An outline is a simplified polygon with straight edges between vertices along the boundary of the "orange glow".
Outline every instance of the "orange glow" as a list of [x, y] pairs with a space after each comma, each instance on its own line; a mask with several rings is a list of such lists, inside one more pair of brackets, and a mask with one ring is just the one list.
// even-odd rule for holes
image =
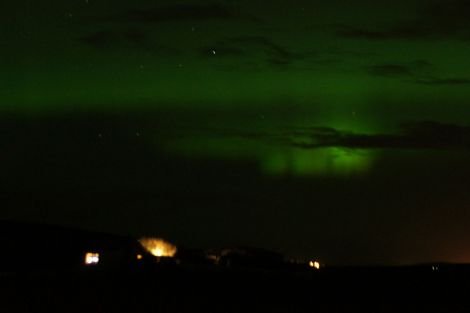
[[313, 261], [313, 260], [309, 262], [309, 266], [318, 270], [319, 268], [320, 270], [320, 263], [317, 261]]
[[99, 253], [93, 252], [89, 252], [85, 254], [85, 258], [84, 263], [87, 265], [95, 265], [99, 263], [100, 256]]
[[139, 240], [140, 243], [148, 252], [157, 257], [172, 257], [176, 254], [177, 250], [176, 246], [175, 246], [170, 243], [165, 241], [165, 240], [158, 238], [143, 238]]
[[139, 254], [136, 256], [137, 260], [142, 260], [143, 258], [144, 257], [140, 254]]

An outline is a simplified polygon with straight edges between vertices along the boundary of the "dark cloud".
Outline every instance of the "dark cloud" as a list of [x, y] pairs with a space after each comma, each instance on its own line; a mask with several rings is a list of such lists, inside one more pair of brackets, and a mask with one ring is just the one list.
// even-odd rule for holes
[[231, 19], [238, 18], [242, 18], [239, 13], [234, 11], [230, 7], [216, 4], [199, 5], [185, 4], [176, 4], [172, 5], [164, 6], [150, 9], [138, 9], [130, 10], [126, 13], [120, 16], [115, 17], [110, 19], [117, 22], [157, 23], [171, 21], [192, 20]]
[[214, 58], [215, 57], [224, 57], [235, 56], [237, 57], [245, 55], [245, 51], [244, 50], [240, 48], [221, 45], [216, 45], [218, 46], [210, 47], [204, 47], [201, 51], [203, 56]]
[[353, 49], [349, 49], [339, 46], [328, 46], [324, 48], [323, 48], [321, 52], [319, 50], [319, 53], [330, 56], [332, 56], [344, 58], [354, 57], [355, 58], [361, 58], [378, 57], [377, 53], [375, 53], [368, 51], [364, 51]]
[[226, 38], [209, 47], [204, 47], [202, 50], [203, 54], [209, 56], [254, 56], [265, 55], [265, 62], [273, 66], [286, 66], [297, 60], [300, 60], [318, 55], [316, 52], [301, 53], [296, 53], [266, 37], [258, 36], [239, 36]]
[[467, 0], [432, 0], [428, 5], [423, 7], [423, 14], [424, 18], [431, 22], [434, 20], [435, 24], [442, 24], [440, 25], [436, 25], [436, 28], [440, 28], [445, 31], [456, 30], [460, 28], [468, 28], [470, 25], [470, 2]]
[[470, 148], [470, 127], [467, 127], [430, 121], [410, 123], [402, 125], [402, 132], [398, 134], [375, 134], [371, 135], [350, 133], [327, 128], [311, 129], [309, 134], [304, 134], [310, 136], [309, 141], [301, 141], [291, 140], [291, 145], [300, 148], [307, 148], [336, 147], [366, 149], [377, 148], [406, 149], [411, 149], [415, 150], [422, 149], [466, 149]]
[[376, 64], [369, 66], [365, 68], [367, 72], [371, 75], [375, 76], [388, 77], [418, 77], [426, 75], [432, 67], [431, 63], [425, 60], [416, 60], [411, 62], [405, 63], [394, 63]]
[[398, 149], [419, 150], [428, 149], [432, 150], [451, 149], [470, 149], [470, 127], [450, 124], [445, 124], [432, 121], [423, 121], [403, 124], [400, 132], [396, 133], [372, 134], [363, 134], [350, 132], [327, 127], [316, 127], [298, 128], [284, 131], [274, 132], [239, 132], [232, 130], [211, 130], [212, 133], [221, 136], [236, 137], [251, 140], [259, 141], [275, 145], [282, 145], [304, 149], [315, 149], [332, 147], [354, 149]]
[[410, 63], [384, 64], [377, 64], [365, 67], [366, 72], [374, 76], [392, 78], [411, 78], [410, 82], [426, 86], [446, 86], [444, 85], [455, 86], [466, 85], [470, 84], [470, 78], [463, 77], [443, 78], [432, 75], [433, 66], [430, 62], [423, 60], [418, 60]]
[[418, 12], [417, 18], [399, 23], [397, 25], [380, 28], [371, 29], [356, 27], [348, 25], [338, 25], [337, 35], [344, 38], [359, 39], [374, 41], [403, 39], [407, 40], [424, 39], [446, 39], [450, 38], [466, 40], [470, 40], [470, 2], [466, 0], [436, 0], [426, 2]]
[[268, 63], [274, 66], [285, 66], [290, 64], [291, 62], [287, 59], [281, 59], [271, 58], [267, 60]]
[[249, 45], [261, 47], [265, 52], [268, 55], [272, 58], [279, 59], [289, 60], [294, 58], [298, 55], [290, 51], [286, 48], [265, 37], [259, 36], [242, 36], [238, 37], [227, 38], [227, 42], [237, 45]]
[[148, 42], [148, 36], [143, 32], [136, 30], [114, 31], [108, 30], [104, 30], [89, 34], [79, 38], [79, 41], [83, 42], [93, 47], [101, 49], [114, 48], [117, 46], [145, 46]]
[[339, 36], [344, 38], [359, 39], [374, 41], [392, 40], [399, 39], [408, 39], [425, 38], [430, 36], [430, 30], [428, 29], [410, 26], [393, 28], [381, 30], [374, 30], [357, 28], [353, 27], [341, 26], [339, 30], [335, 33]]
[[408, 64], [416, 69], [420, 69], [418, 70], [429, 68], [433, 66], [433, 64], [427, 60], [421, 59], [417, 59], [419, 60], [414, 60]]
[[466, 85], [470, 84], [470, 79], [468, 78], [427, 78], [425, 79], [418, 79], [417, 78], [416, 83], [424, 85], [436, 86], [443, 85]]
[[120, 50], [122, 49], [126, 51], [130, 49], [133, 50], [142, 50], [153, 54], [162, 55], [175, 55], [181, 53], [177, 49], [157, 43], [148, 33], [140, 30], [134, 30], [104, 30], [88, 34], [77, 39], [81, 42], [96, 49], [103, 50]]
[[367, 72], [372, 75], [376, 76], [393, 77], [397, 77], [408, 76], [412, 75], [412, 69], [409, 67], [404, 65], [390, 64], [384, 64], [380, 65], [375, 65], [367, 67]]

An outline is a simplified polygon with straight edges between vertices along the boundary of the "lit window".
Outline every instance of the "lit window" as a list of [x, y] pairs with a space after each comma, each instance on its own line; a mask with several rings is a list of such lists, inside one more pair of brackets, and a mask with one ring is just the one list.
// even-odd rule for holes
[[91, 252], [89, 252], [85, 254], [85, 264], [88, 265], [95, 265], [99, 263], [99, 259], [100, 257], [99, 253]]
[[310, 261], [309, 264], [309, 266], [316, 269], [320, 269], [320, 263], [317, 261]]

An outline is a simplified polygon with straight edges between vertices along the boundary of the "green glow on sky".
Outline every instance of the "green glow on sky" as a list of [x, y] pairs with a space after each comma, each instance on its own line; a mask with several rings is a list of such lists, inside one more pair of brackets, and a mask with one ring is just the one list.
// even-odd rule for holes
[[337, 148], [326, 148], [317, 150], [309, 151], [294, 149], [280, 153], [274, 153], [266, 157], [261, 164], [263, 170], [270, 175], [289, 176], [334, 176], [338, 177], [365, 174], [372, 165], [373, 158], [371, 152], [361, 151], [355, 151]]
[[[403, 38], [388, 40], [368, 40], [364, 38], [344, 38], [336, 35], [341, 24], [352, 28], [383, 29], [412, 19], [422, 13], [418, 2], [388, 4], [386, 8], [362, 0], [362, 11], [350, 15], [346, 7], [354, 5], [338, 1], [314, 4], [307, 1], [298, 6], [287, 6], [279, 1], [268, 11], [261, 2], [224, 4], [235, 16], [226, 20], [219, 18], [170, 18], [155, 22], [138, 22], [125, 19], [125, 12], [134, 8], [131, 2], [117, 1], [113, 8], [97, 2], [66, 4], [55, 0], [54, 9], [43, 15], [43, 5], [26, 0], [21, 4], [11, 4], [12, 27], [0, 31], [10, 44], [3, 47], [2, 70], [7, 80], [0, 89], [1, 110], [32, 114], [72, 114], [76, 112], [142, 112], [150, 114], [155, 111], [200, 112], [198, 119], [189, 123], [191, 131], [186, 131], [185, 122], [173, 127], [175, 132], [184, 133], [184, 140], [171, 137], [163, 145], [166, 150], [177, 155], [256, 160], [265, 172], [301, 174], [330, 173], [348, 173], [353, 168], [363, 172], [371, 165], [372, 153], [329, 148], [324, 150], [304, 151], [252, 141], [248, 138], [229, 139], [192, 131], [210, 126], [225, 129], [242, 128], [246, 132], [278, 132], [287, 127], [326, 127], [348, 132], [367, 134], [396, 131], [400, 123], [426, 119], [454, 123], [465, 122], [468, 111], [465, 101], [470, 97], [470, 90], [465, 83], [470, 45], [455, 38], [441, 40], [426, 40]], [[160, 6], [141, 0], [140, 7], [151, 11]], [[214, 119], [212, 111], [227, 111]], [[173, 2], [160, 1], [159, 5], [164, 8]], [[230, 115], [232, 111], [241, 112], [242, 118]], [[452, 79], [460, 79], [462, 83], [452, 83]]]
[[337, 148], [327, 148], [310, 151], [295, 149], [269, 155], [261, 164], [264, 171], [272, 175], [289, 176], [333, 176], [338, 177], [365, 174], [369, 170], [373, 163], [373, 153], [368, 151], [361, 151]]
[[258, 166], [259, 171], [265, 174], [279, 176], [296, 176], [300, 177], [317, 176], [330, 176], [339, 177], [363, 175], [373, 166], [373, 161], [379, 152], [361, 149], [327, 148], [315, 149], [311, 150], [292, 147], [278, 147], [263, 142], [259, 142], [238, 138], [215, 138], [198, 137], [173, 141], [167, 146], [168, 152], [189, 157], [216, 159], [254, 161]]

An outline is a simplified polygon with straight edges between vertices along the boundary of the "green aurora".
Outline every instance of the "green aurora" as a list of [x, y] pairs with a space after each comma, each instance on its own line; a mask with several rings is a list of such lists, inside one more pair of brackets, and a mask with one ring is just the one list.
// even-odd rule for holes
[[[434, 128], [421, 133], [407, 130], [403, 125], [430, 121], [436, 125], [451, 125], [465, 129], [469, 123], [470, 70], [470, 27], [468, 8], [463, 1], [453, 0], [448, 7], [443, 1], [395, 1], [386, 4], [363, 0], [346, 3], [342, 1], [297, 1], [295, 5], [284, 1], [271, 1], [268, 6], [262, 1], [108, 1], [97, 0], [47, 1], [20, 0], [5, 3], [2, 12], [0, 67], [0, 113], [5, 120], [18, 119], [20, 125], [39, 125], [53, 121], [84, 119], [77, 133], [85, 133], [95, 140], [122, 140], [128, 146], [145, 147], [145, 154], [199, 162], [212, 161], [254, 165], [254, 171], [264, 179], [278, 181], [285, 179], [311, 180], [313, 186], [323, 179], [354, 184], [378, 182], [377, 199], [387, 188], [386, 177], [394, 172], [415, 177], [427, 172], [430, 167], [439, 169], [430, 181], [446, 185], [439, 205], [452, 198], [463, 208], [468, 206], [468, 202], [458, 200], [448, 190], [461, 182], [449, 177], [441, 165], [451, 162], [465, 174], [469, 171], [466, 152], [456, 155], [463, 145], [447, 142], [434, 145], [426, 141], [436, 133]], [[13, 169], [25, 167], [25, 163], [13, 161], [6, 170], [13, 185], [35, 191], [34, 183], [21, 183]], [[52, 126], [46, 126], [42, 138], [47, 148], [67, 142], [66, 135], [51, 134]], [[394, 255], [396, 263], [441, 256], [408, 251], [408, 257]], [[402, 189], [404, 208], [422, 202], [407, 194], [411, 182]], [[7, 132], [10, 140], [4, 149], [16, 149], [21, 138]], [[90, 178], [71, 179], [71, 186], [94, 185]], [[103, 183], [126, 189], [128, 177], [121, 183], [103, 179]], [[79, 142], [83, 150], [90, 149], [91, 138]], [[84, 152], [77, 152], [68, 162], [85, 158]], [[449, 251], [444, 257], [455, 260], [463, 257]], [[346, 260], [365, 261], [344, 252]], [[68, 129], [65, 122], [58, 124], [58, 133]], [[140, 159], [139, 155], [125, 152], [129, 160]], [[383, 261], [375, 254], [366, 261]], [[27, 147], [22, 150], [26, 155], [36, 153]], [[388, 206], [387, 213], [396, 209]]]

